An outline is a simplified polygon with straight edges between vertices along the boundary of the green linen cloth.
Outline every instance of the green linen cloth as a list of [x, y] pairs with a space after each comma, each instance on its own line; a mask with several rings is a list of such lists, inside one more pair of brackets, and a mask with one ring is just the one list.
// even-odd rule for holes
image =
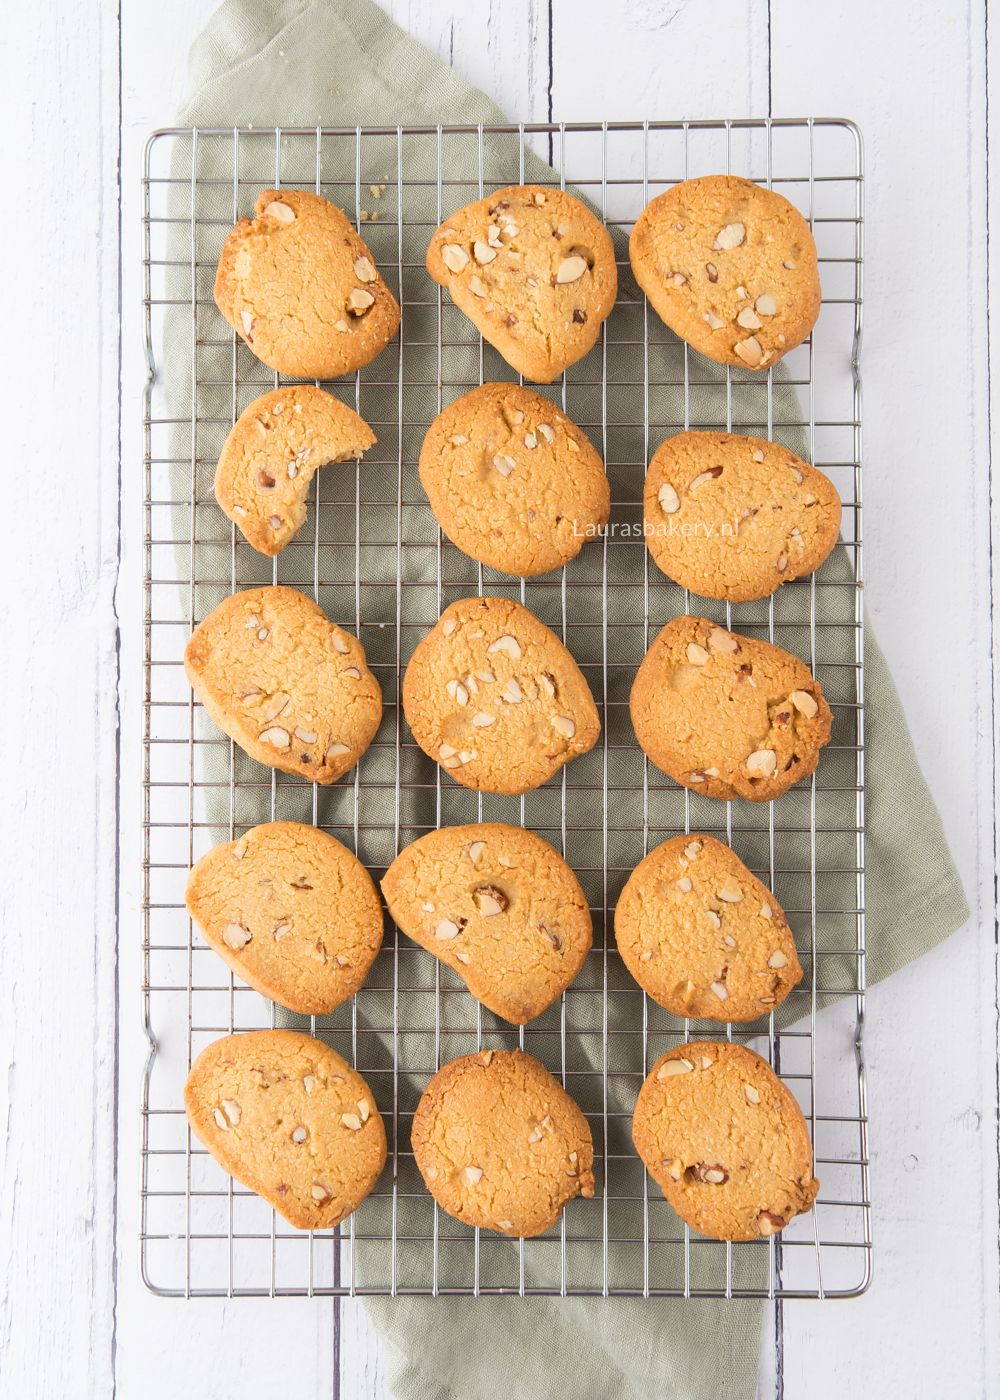
[[[753, 1397], [763, 1308], [756, 1300], [369, 1299], [368, 1314], [393, 1348], [392, 1386], [400, 1400], [484, 1400], [502, 1388], [517, 1397]], [[352, 141], [323, 143], [318, 169], [326, 192], [356, 216], [356, 179], [363, 208], [379, 213], [364, 233], [389, 276], [398, 260], [408, 305], [403, 354], [392, 348], [351, 383], [329, 386], [360, 406], [381, 440], [372, 461], [361, 464], [356, 499], [365, 501], [359, 541], [352, 512], [325, 508], [323, 529], [334, 532], [279, 559], [275, 577], [309, 591], [344, 625], [365, 624], [363, 642], [380, 670], [388, 710], [383, 736], [395, 737], [396, 449], [403, 461], [403, 498], [421, 499], [414, 467], [423, 431], [440, 406], [435, 348], [437, 300], [420, 265], [429, 232], [437, 222], [434, 137], [397, 147], [395, 136], [366, 143], [365, 168], [358, 179]], [[191, 95], [178, 119], [185, 126], [255, 128], [503, 123], [493, 103], [402, 32], [370, 0], [229, 0], [216, 12], [191, 52]], [[181, 419], [191, 403], [192, 367], [204, 426], [193, 441], [178, 425], [171, 449], [176, 499], [185, 499], [195, 458], [195, 613], [199, 618], [235, 586], [271, 581], [271, 566], [239, 542], [234, 554], [211, 494], [212, 464], [235, 412], [274, 381], [243, 346], [236, 347], [240, 379], [251, 382], [237, 403], [229, 387], [232, 349], [210, 300], [211, 273], [233, 207], [233, 137], [204, 137], [176, 150], [173, 171], [180, 179], [195, 166], [199, 201], [196, 264], [199, 342], [193, 356], [187, 306], [165, 309], [159, 388]], [[954, 931], [968, 916], [892, 681], [870, 634], [866, 650], [868, 980], [882, 979]], [[559, 783], [521, 801], [481, 798], [446, 784], [436, 792], [434, 766], [391, 743], [369, 751], [356, 787], [348, 780], [314, 798], [311, 787], [281, 778], [273, 791], [239, 786], [231, 815], [229, 759], [220, 749], [199, 754], [200, 776], [221, 782], [223, 798], [207, 812], [226, 840], [231, 819], [241, 828], [276, 816], [318, 821], [350, 841], [355, 799], [365, 805], [356, 849], [372, 869], [430, 824], [480, 819], [522, 822], [559, 843]], [[627, 869], [642, 856], [641, 763], [621, 704], [608, 710], [609, 761], [624, 790], [610, 795], [612, 878], [602, 877], [599, 843], [581, 841], [566, 850], [594, 905], [611, 909]], [[683, 594], [654, 575], [647, 635], [642, 543], [608, 545], [608, 620], [623, 639], [609, 669], [609, 700], [627, 698], [627, 682], [660, 623], [683, 609]], [[519, 592], [446, 550], [448, 587], [437, 593], [437, 532], [425, 506], [404, 508], [403, 662], [440, 607], [465, 592]], [[697, 361], [703, 387], [682, 398], [684, 351], [657, 323], [651, 368], [652, 448], [686, 423], [725, 426], [725, 372]], [[643, 470], [641, 357], [609, 330], [607, 450], [616, 495], [635, 501]], [[853, 717], [838, 718], [839, 753], [827, 753], [816, 795], [818, 820], [831, 830], [822, 857], [832, 871], [853, 865]], [[411, 1111], [433, 1053], [434, 973], [428, 956], [399, 951], [410, 993], [406, 1019], [428, 1034], [400, 1043], [402, 1111]], [[310, 187], [317, 173], [311, 141], [240, 141], [239, 214], [248, 213], [258, 188], [275, 180]], [[852, 700], [854, 659], [850, 587], [820, 589], [818, 660], [831, 699]], [[622, 979], [610, 984], [611, 1027], [636, 1032], [623, 1038], [622, 1076], [609, 1090], [614, 1150], [627, 1152], [627, 1116], [642, 1069], [637, 1002]], [[777, 375], [768, 424], [760, 385], [736, 373], [732, 396], [733, 427], [771, 434], [804, 455], [795, 393]], [[653, 779], [648, 810], [655, 841], [690, 822], [726, 835], [724, 805], [686, 796]], [[479, 381], [479, 341], [458, 313], [446, 309], [449, 346], [441, 364], [447, 386]], [[850, 990], [855, 975], [853, 919], [831, 920], [822, 945], [844, 955], [826, 959], [819, 986], [830, 996]], [[779, 803], [790, 868], [808, 869], [809, 785]], [[758, 869], [768, 867], [767, 806], [733, 804], [739, 854]], [[774, 603], [782, 641], [809, 656], [808, 587], [788, 586]], [[364, 991], [357, 1014], [385, 1071], [393, 1016], [388, 994]], [[570, 767], [567, 792], [599, 824], [602, 747]], [[475, 1048], [478, 1022], [469, 997], [451, 995], [441, 1059]], [[568, 373], [566, 411], [594, 433], [602, 418], [594, 371]], [[567, 572], [600, 623], [602, 546], [589, 544]], [[468, 183], [448, 187], [445, 211], [475, 197], [479, 154], [474, 136], [448, 149], [449, 169], [467, 171]], [[523, 158], [517, 139], [486, 137], [484, 158], [492, 185], [519, 178]], [[411, 1166], [401, 1161], [400, 1231], [427, 1229], [427, 1208]], [[482, 1275], [517, 1284], [517, 1245], [482, 1238]], [[527, 604], [558, 630], [562, 605], [558, 579], [529, 584]], [[442, 1282], [468, 1279], [468, 1250], [442, 1224]], [[573, 632], [572, 648], [593, 679], [601, 674], [600, 627]], [[578, 1037], [566, 1030], [578, 1070], [595, 1066], [593, 1015]], [[183, 184], [177, 189], [177, 215], [183, 220], [167, 248], [184, 264], [188, 238]], [[599, 1282], [594, 1248], [584, 1242], [568, 1244], [573, 1266]], [[600, 1075], [572, 1087], [585, 1109], [600, 1112]], [[537, 1043], [528, 1032], [527, 1048], [562, 1069], [558, 1034]], [[550, 1255], [528, 1253], [527, 1280], [552, 1283]], [[820, 578], [850, 582], [850, 562], [842, 549], [825, 565]], [[167, 282], [183, 303], [190, 295], [190, 270], [171, 268]], [[398, 443], [395, 371], [403, 367], [406, 427]], [[397, 154], [408, 181], [404, 221], [394, 205]], [[573, 1216], [600, 1232], [600, 1205], [576, 1202]], [[651, 1220], [680, 1240], [665, 1204], [650, 1199]], [[423, 1281], [422, 1264], [399, 1254], [400, 1283]], [[733, 612], [740, 624], [767, 626], [768, 605]], [[386, 1257], [358, 1246], [358, 1267], [377, 1275]], [[675, 1283], [677, 1254], [655, 1265], [654, 1282]], [[523, 157], [526, 178], [554, 179], [530, 151]], [[403, 780], [428, 783], [426, 793], [404, 788], [394, 814], [396, 764]], [[741, 1281], [766, 1282], [766, 1246]], [[351, 1023], [340, 1016], [320, 1025], [336, 1045]], [[510, 378], [510, 372], [488, 348], [485, 378]], [[611, 1265], [630, 1278], [636, 1261], [626, 1245]], [[356, 490], [328, 485], [337, 469], [319, 476], [324, 500]], [[802, 884], [776, 890], [783, 902], [802, 907]], [[351, 581], [355, 557], [363, 557], [363, 597]], [[652, 1011], [651, 1031], [676, 1029], [677, 1023]], [[618, 309], [624, 342], [638, 312]], [[255, 765], [236, 754], [237, 780], [253, 775]], [[582, 973], [581, 986], [603, 989], [599, 971]], [[176, 518], [181, 538], [191, 523], [186, 507]], [[809, 922], [792, 921], [808, 950]], [[539, 1027], [559, 1029], [558, 1009]], [[838, 902], [853, 903], [853, 881]]]

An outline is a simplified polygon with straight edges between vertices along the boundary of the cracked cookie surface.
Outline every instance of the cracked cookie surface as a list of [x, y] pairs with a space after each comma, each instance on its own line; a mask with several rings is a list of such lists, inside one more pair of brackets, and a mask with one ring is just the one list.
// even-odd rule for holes
[[300, 1014], [327, 1014], [353, 995], [362, 985], [382, 943], [383, 911], [373, 882], [354, 854], [334, 838], [312, 826], [286, 821], [255, 826], [238, 839], [212, 848], [192, 867], [186, 888], [186, 906], [207, 942], [239, 977], [265, 996]]
[[614, 917], [615, 942], [631, 975], [656, 1002], [678, 1017], [703, 1018], [727, 1023], [748, 1021], [769, 1014], [801, 980], [802, 972], [787, 919], [776, 899], [729, 847], [709, 835], [694, 833], [669, 839], [648, 854], [632, 872], [619, 898]]
[[820, 686], [802, 661], [776, 645], [731, 632], [707, 619], [684, 615], [668, 623], [654, 640], [635, 677], [630, 696], [630, 713], [637, 740], [654, 764], [682, 785], [725, 801], [740, 796], [755, 801], [770, 801], [816, 770], [821, 750], [831, 737], [832, 717]]
[[485, 791], [516, 795], [539, 787], [569, 761], [594, 747], [600, 732], [599, 714], [584, 676], [564, 644], [524, 606], [508, 598], [465, 598], [449, 606], [416, 648], [406, 670], [403, 685], [403, 711], [419, 746], [461, 785]]
[[691, 430], [666, 439], [651, 459], [644, 488], [646, 539], [652, 557], [662, 571], [684, 587], [702, 596], [733, 601], [750, 601], [771, 595], [785, 582], [814, 571], [826, 559], [837, 540], [841, 517], [841, 501], [831, 480], [782, 446], [756, 437]]
[[324, 1042], [291, 1030], [259, 1030], [232, 1035], [208, 1044], [193, 1064], [183, 1092], [187, 1117], [194, 1134], [228, 1173], [261, 1197], [297, 1229], [330, 1229], [358, 1207], [373, 1188], [387, 1159], [385, 1127], [366, 1081]]
[[184, 663], [188, 679], [212, 720], [253, 758], [269, 766], [325, 785], [334, 782], [357, 763], [376, 733], [381, 717], [381, 691], [367, 665], [360, 641], [330, 621], [320, 607], [297, 590], [279, 585], [244, 590], [226, 599], [198, 625], [187, 644]]
[[603, 225], [578, 198], [551, 186], [510, 186], [455, 211], [433, 234], [425, 259], [430, 278], [448, 289], [455, 303], [515, 370], [536, 382], [549, 383], [592, 349], [614, 305], [617, 288], [617, 271], [612, 240]]
[[717, 362], [764, 371], [808, 336], [819, 314], [821, 297], [816, 248], [810, 227], [796, 207], [776, 192], [736, 176], [716, 175], [683, 181], [652, 200], [637, 220], [630, 238], [630, 258], [634, 276], [660, 318], [693, 348]]
[[520, 1238], [541, 1235], [556, 1223], [566, 1203], [577, 1196], [594, 1196], [593, 1145], [587, 1121], [577, 1104], [542, 1064], [522, 1051], [485, 1051], [449, 1062], [431, 1078], [414, 1114], [411, 1136], [416, 1163], [431, 1195], [447, 1213], [466, 1223]]
[[255, 218], [240, 220], [227, 237], [220, 258], [214, 288], [215, 301], [222, 314], [259, 359], [274, 370], [292, 377], [330, 379], [345, 375], [370, 362], [395, 337], [400, 321], [399, 305], [378, 271], [372, 254], [343, 212], [321, 196], [300, 189], [264, 190], [255, 201]]
[[586, 899], [574, 873], [549, 843], [528, 830], [494, 822], [442, 828], [418, 839], [400, 853], [387, 870], [381, 886], [391, 915], [403, 932], [460, 975], [472, 995], [492, 1011], [515, 1024], [524, 1024], [542, 1013], [574, 981], [592, 944], [592, 923]]
[[633, 1142], [646, 1167], [679, 1217], [703, 1235], [722, 1240], [751, 1240], [777, 1233], [796, 1215], [811, 1209], [820, 1186], [812, 1171], [812, 1151], [805, 1119], [794, 1097], [760, 1056], [736, 1043], [694, 1042], [678, 1046], [657, 1060], [640, 1090], [633, 1117]]
[[337, 398], [312, 385], [285, 387], [260, 396], [239, 416], [224, 445], [215, 473], [215, 493], [218, 504], [251, 546], [266, 556], [275, 556], [289, 543], [306, 519], [310, 483], [318, 467], [359, 459], [376, 441], [368, 424]]
[[467, 555], [493, 568], [519, 576], [531, 576], [561, 567], [577, 554], [587, 539], [596, 537], [608, 520], [611, 489], [600, 457], [584, 433], [545, 397], [514, 383], [488, 383], [460, 397], [434, 420], [424, 440], [419, 459], [420, 479], [438, 523], [449, 539]]

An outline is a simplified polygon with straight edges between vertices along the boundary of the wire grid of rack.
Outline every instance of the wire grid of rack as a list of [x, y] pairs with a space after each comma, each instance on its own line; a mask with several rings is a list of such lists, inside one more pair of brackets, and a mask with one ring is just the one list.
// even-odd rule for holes
[[[856, 127], [837, 118], [450, 128], [162, 131], [149, 139], [144, 176], [145, 325], [150, 379], [145, 414], [145, 627], [143, 1015], [151, 1047], [142, 1099], [141, 1270], [149, 1288], [164, 1295], [213, 1296], [426, 1293], [801, 1297], [852, 1296], [868, 1286], [872, 1254], [862, 1033], [865, 989], [860, 347], [862, 315], [862, 149]], [[385, 945], [362, 991], [328, 1019], [291, 1018], [234, 979], [187, 919], [182, 896], [189, 864], [213, 844], [274, 817], [312, 821], [351, 846], [377, 878], [405, 843], [438, 824], [484, 819], [520, 822], [552, 840], [576, 871], [592, 905], [595, 945], [578, 980], [544, 1016], [518, 1031], [477, 1005], [453, 975], [387, 923]], [[589, 433], [606, 461], [613, 488], [612, 529], [558, 574], [516, 582], [470, 562], [440, 536], [414, 471], [422, 434], [441, 406], [485, 379], [511, 379], [510, 371], [425, 275], [422, 254], [433, 228], [456, 206], [525, 177], [573, 187], [591, 200], [618, 239], [620, 298], [595, 350], [546, 392]], [[247, 402], [281, 381], [257, 361], [223, 321], [210, 298], [216, 259], [227, 230], [266, 186], [315, 188], [353, 217], [403, 306], [400, 339], [354, 378], [326, 385], [370, 421], [380, 441], [360, 465], [317, 473], [301, 535], [272, 563], [245, 546], [215, 504], [210, 483], [224, 435]], [[335, 1231], [297, 1232], [219, 1168], [186, 1129], [182, 1083], [197, 1051], [220, 1034], [290, 1023], [326, 1038], [365, 1074], [387, 1123], [390, 1161], [372, 1196]], [[418, 751], [397, 707], [401, 676], [415, 643], [450, 600], [474, 592], [517, 596], [567, 640], [590, 682], [604, 720], [601, 742], [544, 788], [517, 800], [467, 792]], [[683, 178], [724, 170], [762, 182], [792, 198], [811, 221], [819, 251], [825, 303], [813, 336], [764, 377], [714, 366], [673, 339], [629, 281], [623, 235], [652, 196]], [[627, 720], [628, 685], [658, 626], [681, 611], [696, 611], [798, 651], [823, 683], [835, 713], [834, 737], [814, 778], [773, 804], [719, 803], [679, 788], [642, 758]], [[767, 1241], [730, 1245], [704, 1239], [681, 1224], [644, 1173], [629, 1141], [630, 1110], [644, 1074], [663, 1049], [702, 1035], [750, 1043], [766, 1056], [804, 1107], [822, 1187], [816, 1209]], [[270, 581], [297, 584], [361, 637], [385, 696], [384, 725], [354, 773], [329, 790], [260, 768], [213, 728], [185, 685], [181, 656], [190, 629], [231, 590]], [[754, 431], [796, 447], [836, 480], [844, 504], [843, 547], [829, 564], [762, 603], [730, 606], [690, 598], [651, 565], [640, 527], [644, 466], [663, 437], [692, 425]], [[422, 1086], [442, 1062], [477, 1049], [518, 1045], [544, 1060], [586, 1110], [595, 1141], [596, 1198], [572, 1202], [558, 1226], [538, 1241], [495, 1240], [440, 1213], [423, 1188], [409, 1148], [409, 1122]], [[647, 1000], [625, 974], [610, 921], [620, 886], [646, 850], [684, 829], [717, 833], [776, 891], [794, 929], [806, 976], [780, 1013], [751, 1028], [678, 1021]]]

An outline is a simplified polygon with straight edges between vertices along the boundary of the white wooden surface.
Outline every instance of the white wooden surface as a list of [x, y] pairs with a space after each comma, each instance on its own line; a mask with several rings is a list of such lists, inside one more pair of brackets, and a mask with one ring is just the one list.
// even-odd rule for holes
[[[384, 1397], [384, 1362], [356, 1304], [296, 1301], [182, 1304], [146, 1296], [136, 1269], [138, 1081], [144, 1051], [139, 1020], [138, 842], [141, 486], [138, 161], [148, 128], [170, 122], [183, 94], [186, 50], [215, 0], [123, 0], [120, 40], [116, 11], [77, 0], [39, 0], [5, 11], [4, 125], [10, 180], [3, 238], [10, 266], [37, 270], [7, 277], [4, 348], [10, 538], [0, 560], [10, 646], [6, 685], [7, 752], [15, 770], [0, 815], [3, 857], [0, 1023], [6, 1139], [0, 1166], [0, 1388], [5, 1396], [269, 1397], [293, 1389], [297, 1397]], [[854, 116], [867, 136], [866, 529], [869, 609], [890, 660], [975, 912], [970, 925], [947, 945], [870, 995], [868, 1032], [876, 1225], [876, 1283], [860, 1302], [784, 1307], [780, 1368], [787, 1400], [841, 1396], [1000, 1396], [997, 1228], [997, 1075], [991, 640], [990, 457], [987, 231], [986, 57], [1000, 52], [1000, 25], [978, 4], [856, 0], [817, 6], [790, 0], [489, 0], [392, 0], [393, 17], [495, 97], [515, 120], [830, 113]], [[122, 332], [121, 531], [118, 518], [118, 102], [121, 114]], [[775, 1356], [769, 1348], [762, 1361], [761, 1394], [776, 1393]], [[116, 773], [120, 718], [121, 840], [116, 858]], [[121, 705], [115, 703], [120, 620]], [[993, 384], [1000, 382], [994, 319]]]
[[22, 80], [4, 83], [0, 100], [11, 214], [0, 237], [5, 262], [22, 269], [4, 277], [2, 372], [8, 421], [17, 424], [5, 455], [5, 497], [12, 529], [0, 555], [0, 586], [9, 641], [3, 683], [7, 762], [0, 814], [0, 1067], [0, 1280], [0, 1394], [107, 1394], [114, 1346], [116, 1006], [115, 954], [116, 568], [118, 452], [117, 205], [116, 185], [118, 32], [114, 17], [43, 4], [4, 10], [4, 69]]

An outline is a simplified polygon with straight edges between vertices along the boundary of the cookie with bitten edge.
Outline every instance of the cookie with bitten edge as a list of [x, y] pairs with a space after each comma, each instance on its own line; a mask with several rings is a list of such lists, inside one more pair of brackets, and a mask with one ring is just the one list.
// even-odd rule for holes
[[654, 640], [635, 677], [630, 696], [630, 713], [637, 740], [653, 763], [682, 785], [725, 801], [737, 797], [769, 802], [815, 771], [821, 750], [831, 737], [832, 716], [820, 686], [801, 659], [775, 645], [732, 632], [706, 619], [683, 615], [669, 622]]
[[737, 602], [755, 600], [773, 594], [784, 582], [815, 571], [826, 558], [838, 539], [842, 503], [831, 480], [785, 448], [764, 439], [718, 432], [690, 431], [666, 439], [649, 463], [644, 490], [645, 536], [650, 553], [661, 570], [681, 586], [703, 596]]
[[263, 995], [300, 1014], [325, 1015], [359, 990], [381, 946], [383, 930], [382, 908], [372, 879], [352, 851], [322, 830], [296, 822], [284, 821], [255, 826], [237, 840], [215, 846], [197, 861], [188, 876], [186, 906], [207, 942], [239, 977]]
[[820, 1184], [813, 1174], [813, 1155], [806, 1122], [794, 1097], [761, 1057], [738, 1043], [692, 1042], [677, 1047], [658, 1058], [640, 1090], [632, 1121], [633, 1142], [646, 1168], [680, 1218], [702, 1234], [715, 1239], [742, 1241], [769, 1236], [784, 1228], [794, 1216], [812, 1209]]
[[673, 837], [650, 852], [633, 871], [620, 894], [614, 917], [615, 942], [631, 975], [658, 1004], [679, 1017], [702, 1018], [727, 1023], [748, 1021], [769, 1014], [801, 980], [802, 971], [786, 916], [771, 892], [758, 880], [728, 846], [708, 835], [697, 833]]
[[193, 1133], [227, 1172], [264, 1199], [296, 1229], [332, 1229], [357, 1208], [373, 1188], [386, 1162], [386, 1133], [375, 1100], [364, 1078], [325, 1043], [297, 1031], [272, 1029], [242, 1032], [211, 1042], [195, 1060], [184, 1088], [185, 1110]]
[[604, 226], [577, 197], [545, 185], [509, 186], [455, 211], [433, 234], [426, 255], [427, 272], [435, 282], [447, 287], [455, 303], [515, 370], [536, 382], [549, 383], [591, 350], [616, 299], [617, 269], [612, 241]]
[[186, 676], [212, 720], [254, 760], [324, 785], [333, 783], [356, 764], [375, 736], [382, 714], [381, 692], [358, 639], [331, 622], [317, 604], [294, 588], [268, 585], [229, 596], [198, 625], [187, 643], [184, 661]]
[[306, 520], [309, 488], [317, 468], [358, 459], [377, 441], [368, 424], [347, 405], [315, 386], [300, 385], [277, 389], [255, 399], [238, 418], [225, 443], [217, 465], [214, 484], [217, 502], [251, 546], [266, 556], [275, 556], [286, 546]]
[[715, 175], [683, 181], [651, 200], [635, 223], [629, 245], [631, 265], [637, 281], [662, 321], [693, 348], [717, 362], [763, 371], [808, 337], [819, 315], [821, 295], [816, 248], [810, 226], [795, 206], [778, 193], [737, 176]]
[[517, 384], [490, 382], [460, 397], [436, 418], [425, 437], [419, 460], [420, 479], [439, 525], [454, 545], [481, 563], [510, 574], [531, 576], [561, 567], [578, 554], [585, 541], [600, 535], [610, 511], [610, 485], [601, 459], [585, 434], [546, 398]]
[[515, 1237], [536, 1237], [555, 1225], [565, 1205], [576, 1196], [594, 1196], [593, 1143], [587, 1120], [574, 1100], [541, 1063], [522, 1051], [485, 1051], [451, 1061], [436, 1073], [426, 1087], [413, 1118], [411, 1137], [416, 1164], [431, 1194], [444, 1211], [465, 1223]]
[[419, 746], [462, 786], [514, 796], [541, 786], [569, 761], [594, 747], [601, 729], [597, 709], [585, 678], [565, 645], [523, 605], [509, 598], [465, 598], [449, 606], [416, 647], [403, 678], [404, 713]]
[[353, 372], [373, 360], [394, 338], [400, 323], [400, 307], [379, 272], [371, 252], [340, 208], [318, 195], [304, 190], [268, 190], [257, 196], [254, 218], [240, 220], [225, 240], [216, 274], [214, 297], [219, 310], [262, 363], [281, 373], [298, 378], [333, 379]]
[[580, 971], [592, 941], [592, 924], [587, 900], [574, 873], [549, 843], [530, 831], [504, 824], [483, 823], [437, 829], [408, 845], [389, 866], [381, 886], [391, 916], [404, 933], [460, 975], [472, 995], [498, 1015], [519, 1026], [537, 1017], [563, 993]]

